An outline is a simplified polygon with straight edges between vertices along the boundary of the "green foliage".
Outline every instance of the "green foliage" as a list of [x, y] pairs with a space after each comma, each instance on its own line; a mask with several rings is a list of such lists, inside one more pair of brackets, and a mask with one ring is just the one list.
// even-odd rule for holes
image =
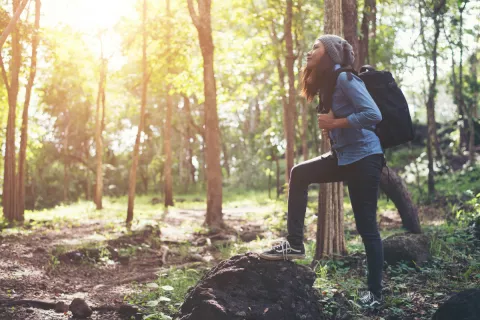
[[154, 282], [138, 287], [141, 291], [137, 294], [131, 295], [126, 298], [129, 303], [141, 306], [147, 310], [147, 319], [153, 319], [164, 320], [168, 319], [175, 314], [183, 301], [186, 293], [189, 288], [197, 283], [203, 274], [203, 271], [196, 269], [179, 269], [171, 268], [161, 273], [158, 279]]

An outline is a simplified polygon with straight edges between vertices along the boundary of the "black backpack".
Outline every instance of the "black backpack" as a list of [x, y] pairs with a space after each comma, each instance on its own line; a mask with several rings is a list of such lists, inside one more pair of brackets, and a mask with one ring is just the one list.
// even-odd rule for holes
[[[382, 146], [385, 149], [393, 147], [413, 140], [414, 136], [414, 130], [407, 102], [404, 95], [401, 90], [397, 85], [391, 73], [387, 71], [376, 71], [372, 66], [363, 66], [358, 75], [353, 68], [344, 67], [336, 70], [333, 79], [335, 84], [339, 74], [343, 72], [347, 72], [357, 75], [365, 84], [368, 91], [377, 105], [382, 115], [382, 121], [376, 125], [375, 132], [379, 138]], [[321, 108], [327, 112], [323, 106], [331, 106], [331, 97], [333, 94], [334, 84], [329, 91], [331, 93], [324, 98], [329, 100], [320, 103]], [[351, 74], [347, 79], [352, 80]]]

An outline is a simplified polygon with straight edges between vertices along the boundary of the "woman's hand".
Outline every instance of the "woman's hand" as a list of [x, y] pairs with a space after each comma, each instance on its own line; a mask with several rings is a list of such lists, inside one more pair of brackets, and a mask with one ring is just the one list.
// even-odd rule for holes
[[350, 128], [352, 127], [348, 121], [347, 118], [335, 118], [332, 112], [331, 112], [327, 114], [320, 114], [316, 117], [318, 117], [318, 122], [319, 128], [323, 131], [328, 131], [332, 129], [339, 128]]
[[319, 114], [318, 117], [318, 125], [321, 130], [322, 128], [322, 131], [327, 131], [334, 128], [334, 120], [335, 120], [334, 116], [332, 112], [327, 113], [329, 114]]

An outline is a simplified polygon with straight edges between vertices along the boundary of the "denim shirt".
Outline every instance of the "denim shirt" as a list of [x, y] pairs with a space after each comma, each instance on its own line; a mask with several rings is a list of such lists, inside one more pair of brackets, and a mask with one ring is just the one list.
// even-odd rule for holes
[[[353, 80], [348, 80], [347, 72], [342, 72], [338, 77], [332, 100], [332, 110], [335, 118], [346, 118], [352, 128], [338, 128], [330, 130], [329, 133], [333, 143], [332, 148], [337, 153], [338, 165], [347, 165], [355, 162], [373, 154], [384, 154], [379, 139], [376, 134], [372, 131], [375, 127], [382, 119], [379, 109], [367, 90], [362, 80], [353, 74]], [[341, 67], [337, 64], [335, 70]]]

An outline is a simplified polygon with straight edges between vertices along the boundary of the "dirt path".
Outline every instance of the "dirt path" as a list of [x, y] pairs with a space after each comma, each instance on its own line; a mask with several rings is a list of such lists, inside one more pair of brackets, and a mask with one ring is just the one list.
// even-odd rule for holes
[[[161, 211], [156, 215], [147, 219], [138, 218], [144, 224], [137, 224], [130, 233], [125, 230], [122, 220], [105, 218], [93, 219], [83, 222], [76, 220], [64, 220], [60, 222], [52, 220], [32, 222], [15, 234], [0, 233], [0, 300], [20, 300], [24, 299], [53, 302], [64, 301], [67, 305], [75, 298], [84, 299], [91, 307], [108, 306], [119, 307], [124, 301], [124, 297], [134, 292], [137, 284], [151, 282], [157, 278], [159, 272], [163, 272], [172, 266], [185, 265], [192, 263], [212, 264], [222, 259], [221, 253], [212, 246], [208, 247], [209, 241], [226, 243], [235, 241], [236, 237], [254, 239], [259, 232], [268, 235], [263, 219], [247, 221], [247, 216], [260, 217], [264, 213], [275, 209], [267, 207], [243, 207], [224, 208], [224, 217], [228, 225], [232, 227], [230, 234], [208, 235], [198, 234], [204, 218], [204, 209], [172, 209], [168, 212]], [[72, 313], [56, 313], [52, 310], [44, 310], [26, 305], [11, 307], [0, 304], [0, 320], [22, 320], [67, 319]], [[114, 312], [94, 312], [91, 319], [122, 319], [121, 314]], [[393, 214], [383, 214], [380, 220], [384, 228], [391, 223], [398, 225], [397, 217]]]
[[[20, 233], [0, 236], [0, 300], [10, 299], [15, 300], [27, 299], [54, 302], [62, 301], [68, 304], [75, 298], [82, 298], [91, 306], [119, 306], [127, 295], [135, 291], [135, 283], [144, 283], [156, 279], [158, 273], [174, 265], [182, 265], [194, 262], [189, 254], [180, 252], [182, 243], [196, 243], [201, 237], [194, 232], [200, 228], [204, 218], [204, 210], [171, 210], [168, 214], [162, 213], [152, 220], [161, 221], [160, 226], [153, 225], [138, 225], [130, 234], [120, 227], [124, 222], [117, 220], [99, 220], [82, 223], [64, 223], [57, 225], [47, 222], [37, 222], [33, 230], [24, 230]], [[47, 310], [26, 306], [7, 307], [0, 303], [0, 320], [26, 320], [67, 319], [72, 313], [56, 313], [52, 310]], [[228, 224], [240, 228], [245, 224], [245, 212], [255, 213], [256, 208], [235, 208], [225, 210], [225, 218]], [[90, 319], [123, 319], [120, 314], [113, 312], [95, 312]], [[212, 253], [210, 262], [214, 263], [219, 257]]]

